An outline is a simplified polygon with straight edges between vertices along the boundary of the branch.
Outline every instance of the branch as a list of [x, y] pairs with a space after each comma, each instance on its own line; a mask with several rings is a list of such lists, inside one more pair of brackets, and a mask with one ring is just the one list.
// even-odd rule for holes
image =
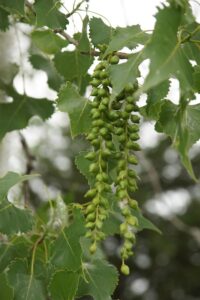
[[[72, 37], [67, 33], [61, 29], [54, 29], [53, 32], [57, 34], [59, 34], [65, 38], [68, 42], [72, 44], [76, 47], [80, 46], [79, 45], [79, 42]], [[94, 56], [98, 56], [102, 53], [99, 51], [91, 49], [93, 50], [89, 51], [80, 51], [81, 54], [86, 55]], [[130, 54], [122, 52], [116, 52], [115, 55], [116, 55], [121, 59], [128, 59], [130, 55]]]

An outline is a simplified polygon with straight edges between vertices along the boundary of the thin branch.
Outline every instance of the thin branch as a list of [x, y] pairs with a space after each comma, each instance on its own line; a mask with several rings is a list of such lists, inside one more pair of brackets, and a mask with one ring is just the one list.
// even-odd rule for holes
[[[77, 47], [79, 46], [79, 42], [72, 37], [67, 33], [61, 29], [54, 29], [53, 32], [57, 34], [59, 34], [64, 37], [67, 41]], [[95, 56], [99, 56], [101, 54], [100, 51], [94, 50], [93, 49], [90, 51], [80, 51], [81, 54], [86, 55]], [[128, 59], [130, 55], [130, 54], [122, 52], [116, 52], [115, 54], [121, 59]]]

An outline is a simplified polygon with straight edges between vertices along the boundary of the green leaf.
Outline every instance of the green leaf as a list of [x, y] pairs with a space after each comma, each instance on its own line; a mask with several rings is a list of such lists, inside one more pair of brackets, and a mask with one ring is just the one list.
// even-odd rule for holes
[[50, 30], [36, 30], [32, 32], [31, 37], [33, 42], [39, 49], [45, 53], [50, 54], [54, 54], [59, 51], [64, 47], [68, 46], [68, 42], [57, 35]]
[[111, 38], [112, 34], [112, 27], [107, 26], [102, 20], [103, 19], [94, 17], [90, 20], [89, 24], [90, 28], [90, 36], [92, 43], [96, 46], [99, 44], [108, 44]]
[[26, 232], [31, 230], [33, 225], [33, 218], [31, 214], [28, 210], [20, 209], [16, 207], [8, 201], [4, 200], [4, 201], [0, 203], [0, 232], [4, 234], [10, 235], [15, 234], [19, 232]]
[[90, 295], [96, 300], [110, 300], [118, 282], [118, 273], [115, 267], [102, 260], [96, 260], [91, 263], [87, 263], [84, 267], [85, 277], [87, 281], [87, 282], [82, 279], [81, 277], [78, 292], [78, 296]]
[[63, 112], [67, 112], [69, 114], [71, 129], [72, 138], [79, 134], [83, 133], [87, 133], [90, 129], [91, 123], [90, 113], [91, 107], [88, 100], [78, 94], [77, 90], [75, 88], [71, 83], [68, 83], [60, 90], [57, 101], [57, 106], [59, 110]]
[[51, 263], [58, 268], [65, 268], [69, 271], [76, 271], [81, 268], [82, 254], [82, 252], [80, 244], [80, 237], [84, 235], [85, 233], [84, 221], [82, 215], [79, 213], [77, 213], [73, 222], [69, 227], [63, 230], [62, 231], [59, 236], [52, 245], [51, 248]]
[[9, 265], [9, 269], [7, 272], [7, 276], [9, 284], [13, 287], [14, 291], [14, 299], [17, 300], [46, 300], [47, 296], [45, 292], [45, 289], [42, 282], [34, 277], [34, 274], [30, 274], [29, 268], [26, 260], [18, 259], [17, 260], [13, 262]]
[[91, 163], [90, 161], [85, 158], [85, 155], [89, 152], [85, 151], [81, 151], [75, 158], [75, 164], [78, 169], [82, 175], [86, 178], [89, 184], [90, 185], [92, 186], [94, 182], [94, 176], [89, 173], [89, 167]]
[[84, 20], [83, 19], [82, 32], [81, 34], [78, 42], [79, 42], [77, 47], [77, 51], [90, 51], [90, 43], [88, 37], [87, 29], [88, 25], [88, 21], [89, 21], [88, 17], [86, 16]]
[[18, 258], [23, 258], [29, 255], [29, 250], [30, 252], [29, 246], [30, 246], [28, 242], [27, 244], [27, 239], [23, 236], [16, 236], [9, 241], [4, 242], [6, 243], [1, 242], [0, 247], [0, 272], [3, 272], [8, 266], [11, 262], [12, 261]]
[[5, 199], [10, 188], [17, 184], [22, 182], [33, 178], [38, 175], [25, 175], [23, 176], [13, 172], [8, 172], [4, 177], [0, 178], [0, 202], [1, 202]]
[[127, 62], [117, 65], [110, 66], [108, 69], [113, 87], [113, 96], [115, 96], [121, 92], [126, 85], [130, 83], [134, 83], [136, 79], [139, 75], [138, 67], [141, 62], [143, 59], [143, 53], [141, 52], [137, 52], [139, 53], [133, 54], [131, 56]]
[[155, 28], [150, 41], [147, 45], [145, 49], [145, 54], [150, 60], [150, 68], [149, 73], [141, 89], [142, 92], [146, 91], [162, 82], [167, 79], [173, 74], [180, 82], [182, 93], [192, 89], [193, 82], [191, 74], [193, 73], [193, 69], [189, 61], [186, 57], [181, 47], [181, 42], [179, 42], [177, 38], [177, 34], [179, 27], [181, 23], [182, 11], [180, 7], [168, 6], [170, 7], [165, 7], [158, 12], [156, 16], [156, 23]]
[[140, 210], [132, 210], [133, 215], [136, 217], [137, 217], [139, 225], [138, 230], [141, 231], [145, 229], [151, 230], [156, 232], [160, 234], [162, 233], [158, 227], [156, 226], [149, 220], [143, 216]]
[[63, 83], [63, 79], [59, 73], [57, 71], [52, 61], [52, 60], [49, 59], [41, 55], [35, 54], [36, 55], [31, 55], [29, 58], [29, 60], [34, 68], [38, 70], [42, 70], [45, 72], [46, 72], [48, 79], [48, 86], [57, 91], [59, 90], [62, 83]]
[[146, 113], [148, 117], [153, 119], [156, 120], [159, 118], [160, 108], [161, 110], [162, 101], [167, 95], [169, 91], [170, 83], [170, 81], [169, 80], [165, 80], [156, 86], [150, 89], [147, 94], [148, 97], [147, 98]]
[[9, 26], [9, 22], [8, 18], [9, 14], [7, 11], [0, 7], [0, 30], [5, 31], [7, 30]]
[[107, 51], [106, 49], [105, 55], [109, 54], [111, 52], [120, 50], [125, 47], [128, 47], [129, 49], [133, 49], [137, 47], [138, 43], [144, 45], [148, 40], [150, 36], [150, 35], [142, 31], [139, 25], [134, 25], [132, 26], [128, 26], [124, 28], [120, 27], [117, 27], [108, 46]]
[[14, 98], [14, 101], [11, 103], [0, 103], [0, 141], [6, 133], [14, 130], [18, 130], [27, 127], [29, 119], [33, 116], [39, 116], [44, 120], [50, 117], [54, 110], [53, 103], [45, 99], [35, 99], [24, 95], [20, 95], [13, 90], [12, 91], [8, 90], [10, 96]]
[[72, 272], [61, 270], [56, 272], [55, 272], [50, 283], [49, 290], [51, 295], [51, 299], [54, 300], [62, 300], [60, 299], [66, 300], [70, 300], [74, 299], [78, 286], [78, 285], [80, 274]]
[[200, 104], [192, 105], [183, 105], [181, 104], [177, 106], [167, 99], [162, 106], [159, 120], [156, 124], [156, 131], [163, 132], [170, 136], [172, 140], [174, 146], [178, 151], [180, 155], [183, 164], [192, 178], [196, 180], [188, 154], [189, 150], [193, 144], [197, 142], [200, 138], [200, 129], [199, 125], [200, 111]]
[[1, 299], [4, 300], [2, 299], [9, 300], [13, 300], [13, 289], [9, 286], [6, 278], [5, 273], [1, 273], [0, 276], [0, 283]]
[[80, 85], [79, 81], [81, 80], [81, 77], [86, 75], [88, 70], [91, 65], [93, 61], [93, 58], [88, 55], [83, 55], [76, 51], [71, 52], [67, 51], [63, 52], [61, 52], [56, 54], [54, 59], [54, 63], [57, 70], [65, 79], [71, 81], [75, 79], [79, 80], [78, 81], [79, 86]]
[[0, 2], [0, 6], [2, 6], [4, 8], [9, 12], [14, 13], [18, 13], [22, 15], [24, 14], [24, 0], [1, 0]]
[[60, 28], [65, 29], [67, 23], [69, 22], [68, 21], [65, 15], [59, 11], [58, 6], [58, 1], [54, 0], [47, 0], [49, 1], [43, 0], [36, 0], [34, 4], [34, 7], [36, 14], [37, 27], [48, 26], [49, 28], [56, 29]]

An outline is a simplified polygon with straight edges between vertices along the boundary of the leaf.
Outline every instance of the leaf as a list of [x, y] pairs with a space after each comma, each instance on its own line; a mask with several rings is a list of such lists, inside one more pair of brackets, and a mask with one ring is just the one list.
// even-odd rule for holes
[[92, 186], [94, 182], [94, 176], [89, 173], [89, 167], [91, 163], [90, 161], [85, 158], [85, 155], [89, 152], [87, 151], [81, 151], [75, 158], [75, 164], [78, 169], [82, 175], [86, 178], [90, 186]]
[[94, 46], [98, 46], [98, 44], [108, 44], [111, 38], [112, 34], [112, 27], [107, 26], [102, 20], [103, 19], [94, 17], [90, 20], [89, 24], [90, 28], [90, 37]]
[[31, 55], [29, 58], [29, 60], [34, 68], [38, 70], [42, 70], [45, 72], [46, 72], [48, 79], [48, 86], [57, 91], [59, 90], [62, 83], [63, 83], [63, 79], [59, 73], [57, 71], [52, 61], [52, 60], [49, 59], [41, 55], [35, 54], [36, 55]]
[[85, 234], [85, 230], [83, 218], [81, 214], [77, 213], [75, 217], [74, 222], [67, 228], [63, 230], [62, 231], [59, 236], [52, 245], [51, 248], [51, 263], [58, 268], [65, 268], [69, 271], [76, 271], [81, 268], [81, 264], [82, 252], [80, 244], [80, 237], [84, 235]]
[[20, 95], [14, 91], [8, 91], [10, 96], [14, 98], [14, 101], [11, 103], [0, 103], [0, 141], [6, 133], [14, 130], [18, 130], [27, 127], [29, 119], [33, 116], [39, 116], [44, 120], [50, 117], [54, 110], [53, 103], [45, 99], [35, 99], [24, 95]]
[[126, 63], [124, 63], [117, 65], [110, 66], [108, 69], [110, 76], [111, 82], [113, 86], [113, 96], [115, 96], [121, 92], [127, 84], [132, 83], [134, 83], [136, 79], [139, 75], [138, 67], [143, 59], [142, 55], [143, 56], [142, 52], [137, 52], [139, 53], [133, 54], [131, 56]]
[[22, 236], [16, 236], [10, 241], [4, 242], [6, 243], [1, 242], [0, 247], [0, 272], [3, 272], [8, 266], [11, 262], [17, 258], [23, 258], [29, 255], [29, 250], [30, 252], [29, 245], [27, 242], [27, 239]]
[[88, 100], [78, 94], [77, 90], [75, 88], [72, 84], [68, 82], [60, 91], [58, 97], [57, 102], [57, 106], [59, 110], [63, 112], [67, 112], [69, 114], [71, 129], [72, 138], [79, 134], [89, 132], [91, 124], [90, 112], [91, 108], [91, 107]]
[[21, 14], [22, 16], [24, 13], [24, 0], [1, 0], [0, 2], [0, 6], [1, 6], [7, 10], [9, 13], [9, 11], [14, 14], [17, 13]]
[[181, 47], [181, 43], [178, 42], [177, 35], [178, 30], [181, 23], [182, 11], [179, 7], [174, 6], [170, 6], [160, 10], [159, 10], [156, 16], [156, 23], [155, 28], [150, 41], [147, 45], [145, 49], [145, 56], [150, 59], [150, 64], [149, 73], [145, 80], [144, 84], [141, 89], [142, 93], [146, 91], [157, 85], [163, 81], [169, 78], [172, 74], [180, 81], [180, 85], [183, 93], [192, 89], [193, 82], [191, 74], [193, 73], [193, 69], [189, 61], [186, 57]]
[[6, 278], [5, 273], [1, 273], [0, 276], [0, 283], [1, 299], [4, 300], [2, 299], [9, 300], [13, 300], [13, 289], [9, 286]]
[[87, 282], [83, 279], [81, 278], [80, 280], [78, 292], [78, 297], [86, 295], [90, 295], [96, 300], [110, 300], [111, 296], [115, 289], [118, 282], [118, 273], [115, 267], [102, 260], [96, 260], [91, 263], [87, 263], [84, 267], [85, 275]]
[[192, 178], [196, 180], [195, 174], [194, 174], [191, 163], [188, 156], [188, 152], [192, 145], [197, 142], [200, 138], [200, 129], [199, 125], [200, 111], [200, 104], [192, 105], [181, 105], [177, 106], [167, 99], [162, 106], [159, 120], [156, 124], [156, 131], [163, 132], [170, 136], [172, 140], [174, 146], [178, 151], [180, 155], [183, 164]]
[[138, 230], [141, 231], [145, 229], [151, 230], [156, 232], [160, 234], [162, 234], [162, 233], [158, 227], [156, 226], [149, 220], [143, 216], [140, 210], [132, 210], [133, 215], [136, 217], [137, 217], [139, 225]]
[[23, 176], [13, 172], [9, 172], [2, 178], [0, 178], [0, 202], [1, 202], [5, 199], [10, 188], [17, 184], [27, 180], [29, 180], [33, 178], [38, 175], [25, 175]]
[[62, 48], [67, 46], [68, 44], [68, 42], [57, 35], [50, 30], [36, 30], [31, 33], [31, 37], [33, 42], [39, 49], [45, 53], [50, 54], [54, 54], [62, 49]]
[[29, 272], [28, 267], [26, 260], [18, 259], [17, 259], [9, 265], [9, 269], [7, 272], [7, 277], [10, 285], [13, 287], [14, 291], [14, 299], [17, 300], [46, 300], [47, 298], [44, 287], [42, 282], [34, 277], [34, 274], [31, 275]]
[[53, 0], [47, 0], [49, 1], [43, 0], [36, 0], [34, 4], [34, 9], [36, 13], [36, 15], [37, 27], [48, 26], [49, 28], [56, 29], [60, 28], [65, 29], [66, 25], [67, 23], [68, 25], [68, 21], [65, 15], [59, 11], [57, 6], [58, 2]]
[[89, 21], [88, 16], [86, 16], [83, 21], [82, 29], [82, 33], [81, 34], [78, 42], [79, 42], [77, 47], [77, 51], [90, 51], [90, 41], [89, 41], [87, 32], [88, 22]]
[[88, 55], [84, 55], [79, 53], [76, 51], [71, 52], [67, 51], [63, 52], [61, 52], [56, 54], [54, 59], [54, 63], [57, 70], [65, 79], [71, 81], [74, 79], [81, 80], [81, 77], [86, 75], [88, 70], [91, 65], [93, 61], [93, 58]]
[[9, 26], [9, 22], [8, 18], [9, 14], [7, 11], [0, 7], [0, 30], [5, 31], [7, 30]]
[[106, 55], [114, 51], [116, 51], [120, 50], [125, 47], [127, 47], [132, 50], [132, 49], [136, 48], [138, 44], [140, 44], [144, 45], [148, 40], [150, 36], [150, 35], [142, 31], [139, 25], [134, 25], [132, 26], [128, 26], [124, 28], [120, 27], [117, 27], [114, 33], [106, 51], [105, 54]]
[[62, 270], [55, 272], [50, 283], [49, 290], [51, 295], [51, 299], [54, 300], [62, 300], [60, 299], [66, 300], [70, 300], [74, 299], [78, 286], [78, 285], [80, 274], [63, 270]]
[[31, 214], [28, 210], [20, 209], [16, 207], [8, 201], [4, 200], [4, 201], [0, 203], [0, 232], [4, 234], [10, 235], [15, 234], [19, 232], [26, 232], [31, 230], [33, 225], [33, 218]]
[[162, 101], [167, 95], [169, 91], [170, 84], [169, 80], [166, 80], [162, 82], [148, 91], [147, 96], [148, 96], [147, 98], [146, 113], [148, 117], [153, 119], [156, 120], [159, 118], [160, 108], [161, 110]]

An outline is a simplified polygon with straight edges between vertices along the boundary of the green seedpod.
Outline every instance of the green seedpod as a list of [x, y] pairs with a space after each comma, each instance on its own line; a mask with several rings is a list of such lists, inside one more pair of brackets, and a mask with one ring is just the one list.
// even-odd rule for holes
[[132, 199], [130, 199], [129, 202], [130, 207], [133, 209], [138, 209], [138, 204], [136, 200]]
[[98, 87], [101, 83], [101, 81], [95, 78], [89, 83], [94, 87]]
[[126, 222], [132, 226], [136, 226], [137, 228], [138, 224], [138, 219], [134, 216], [129, 216], [126, 220], [128, 221]]
[[127, 95], [126, 100], [129, 104], [133, 104], [135, 101], [135, 100], [134, 96], [128, 96]]
[[127, 188], [128, 182], [125, 178], [124, 180], [122, 180], [119, 182], [120, 188], [124, 189]]
[[104, 125], [104, 121], [101, 119], [96, 120], [92, 121], [92, 125], [93, 127], [97, 126], [98, 127], [102, 127]]
[[106, 198], [102, 197], [101, 200], [101, 207], [102, 205], [100, 212], [101, 210], [101, 214], [103, 214], [107, 215], [107, 212], [104, 210], [107, 209], [108, 205], [108, 200]]
[[98, 96], [98, 89], [97, 88], [93, 88], [91, 94], [91, 96]]
[[112, 121], [114, 121], [118, 119], [119, 118], [119, 114], [118, 113], [114, 111], [110, 111], [108, 115], [108, 118]]
[[100, 198], [101, 197], [97, 196], [92, 200], [92, 202], [95, 206], [100, 204]]
[[121, 268], [120, 269], [122, 274], [127, 275], [127, 277], [130, 273], [130, 270], [128, 266], [126, 264], [122, 264]]
[[124, 120], [120, 119], [120, 116], [118, 116], [118, 120], [117, 120], [114, 122], [113, 123], [114, 126], [119, 128], [123, 128], [125, 124]]
[[104, 221], [106, 219], [106, 215], [99, 215], [99, 219], [100, 221]]
[[99, 106], [99, 102], [95, 100], [96, 101], [91, 101], [91, 106], [95, 108], [97, 108]]
[[126, 166], [126, 160], [124, 159], [122, 159], [118, 161], [118, 166], [119, 170], [123, 170]]
[[124, 128], [122, 128], [118, 127], [120, 128], [115, 128], [115, 133], [116, 135], [120, 135], [124, 133], [125, 132]]
[[101, 71], [99, 75], [101, 79], [107, 79], [109, 75], [108, 76], [108, 71], [107, 73], [104, 69], [103, 71]]
[[100, 134], [100, 135], [104, 136], [108, 134], [108, 129], [104, 127], [102, 127], [99, 132]]
[[108, 79], [103, 79], [102, 82], [103, 85], [106, 86], [112, 86], [111, 83], [112, 82]]
[[128, 120], [129, 118], [129, 113], [126, 111], [122, 111], [120, 114], [121, 118], [125, 120]]
[[127, 187], [129, 192], [135, 192], [137, 188], [136, 187], [136, 186], [127, 185], [129, 186]]
[[135, 240], [135, 236], [131, 231], [127, 231], [124, 235], [124, 238], [129, 239], [127, 240], [134, 241]]
[[105, 159], [109, 158], [112, 154], [112, 153], [109, 149], [105, 148], [102, 152], [101, 154], [104, 159]]
[[97, 173], [99, 169], [98, 163], [92, 163], [89, 168], [89, 172], [92, 173]]
[[102, 99], [101, 103], [106, 106], [107, 106], [109, 102], [109, 98], [107, 97], [106, 97]]
[[96, 189], [90, 189], [84, 196], [85, 198], [89, 198], [87, 197], [92, 198], [96, 195], [97, 191]]
[[126, 103], [125, 110], [125, 111], [129, 113], [133, 111], [134, 107], [134, 105], [129, 103], [127, 105]]
[[120, 233], [123, 235], [127, 232], [128, 228], [128, 227], [127, 223], [121, 223], [120, 226]]
[[119, 152], [115, 152], [117, 153], [113, 153], [113, 158], [118, 159], [120, 159], [122, 156], [123, 155]]
[[99, 107], [99, 111], [104, 112], [107, 110], [107, 106], [102, 103], [101, 103]]
[[[100, 70], [104, 69], [107, 65], [108, 64], [104, 61], [100, 62], [95, 68], [94, 71]], [[106, 63], [106, 64], [105, 65], [105, 63]]]
[[133, 124], [128, 126], [128, 131], [131, 133], [137, 133], [139, 130], [139, 126], [137, 124]]
[[141, 149], [140, 145], [136, 143], [132, 142], [132, 150], [136, 151], [140, 151]]
[[96, 136], [97, 133], [99, 133], [99, 127], [93, 127], [92, 130], [92, 134], [93, 132]]
[[127, 137], [125, 136], [127, 135], [123, 134], [118, 137], [119, 141], [119, 142], [123, 143], [126, 142]]
[[125, 86], [124, 90], [125, 92], [126, 93], [133, 93], [134, 91], [134, 89], [133, 84], [129, 83]]
[[127, 170], [122, 170], [124, 169], [120, 170], [119, 175], [118, 173], [118, 177], [119, 179], [126, 178], [127, 174]]
[[116, 55], [115, 55], [111, 57], [109, 62], [112, 64], [118, 64], [119, 62], [119, 57]]
[[103, 232], [99, 231], [98, 230], [97, 235], [99, 239], [100, 240], [106, 239], [105, 238], [106, 236]]
[[114, 101], [112, 104], [112, 109], [117, 110], [118, 110], [122, 107], [122, 103]]
[[136, 141], [140, 139], [138, 138], [140, 138], [138, 133], [131, 133], [130, 136], [129, 136], [132, 141]]
[[92, 119], [94, 120], [95, 119], [99, 119], [101, 116], [101, 114], [99, 110], [96, 110], [96, 111], [92, 113]]
[[108, 123], [107, 122], [106, 126], [109, 131], [112, 132], [114, 131], [114, 128], [112, 124]]
[[96, 219], [96, 227], [99, 229], [101, 229], [103, 225], [103, 222], [102, 221], [98, 219], [97, 221]]
[[127, 197], [127, 191], [123, 189], [121, 189], [117, 191], [117, 196], [120, 198], [118, 199], [123, 199]]
[[92, 231], [87, 231], [86, 235], [84, 236], [87, 238], [91, 238], [92, 236]]
[[95, 242], [90, 246], [89, 250], [91, 254], [94, 254], [96, 252], [97, 248], [96, 242]]
[[139, 123], [140, 121], [140, 117], [137, 115], [131, 115], [131, 121], [134, 123]]
[[126, 217], [131, 215], [131, 213], [129, 207], [128, 208], [127, 206], [123, 208], [122, 211], [123, 216], [127, 216]]
[[132, 155], [128, 157], [128, 162], [131, 164], [137, 165], [138, 163], [138, 162], [135, 156]]
[[87, 222], [85, 226], [85, 227], [89, 229], [93, 229], [95, 227], [95, 223], [93, 222]]
[[139, 107], [135, 104], [133, 108], [133, 111], [138, 112], [139, 112], [140, 108], [139, 110]]
[[92, 204], [89, 204], [87, 207], [85, 213], [86, 211], [86, 214], [93, 212], [94, 212], [95, 208], [96, 207]]
[[92, 139], [91, 143], [93, 146], [98, 147], [100, 146], [100, 140], [98, 138], [93, 140]]
[[112, 135], [110, 133], [106, 133], [108, 134], [104, 135], [104, 139], [107, 141], [111, 141], [112, 139]]
[[132, 178], [136, 178], [137, 177], [137, 173], [132, 169], [129, 169], [128, 172], [128, 176], [130, 176]]
[[107, 168], [107, 162], [106, 162], [103, 160], [101, 160], [100, 163], [101, 168], [104, 170]]
[[96, 217], [95, 212], [88, 214], [86, 218], [86, 222], [94, 221]]
[[120, 101], [124, 99], [126, 97], [124, 91], [121, 92], [117, 95], [115, 99], [118, 101]]
[[102, 89], [98, 89], [98, 95], [101, 97], [103, 97], [107, 95], [107, 90], [104, 88], [100, 88]]
[[91, 133], [88, 134], [87, 139], [87, 140], [91, 141], [95, 139], [96, 137], [96, 135], [95, 134], [91, 132]]
[[128, 186], [131, 186], [135, 188], [136, 190], [137, 188], [137, 184], [135, 178], [129, 178], [128, 181]]
[[112, 141], [106, 141], [105, 144], [108, 149], [113, 150], [114, 149], [114, 145]]
[[90, 152], [86, 154], [85, 157], [86, 159], [90, 160], [94, 160], [96, 157], [96, 153], [94, 152]]
[[124, 244], [124, 248], [129, 251], [130, 250], [132, 249], [133, 245], [131, 241], [130, 240], [126, 240]]
[[100, 77], [100, 75], [101, 71], [97, 70], [98, 71], [94, 71], [91, 77], [94, 78], [95, 78], [99, 79]]

